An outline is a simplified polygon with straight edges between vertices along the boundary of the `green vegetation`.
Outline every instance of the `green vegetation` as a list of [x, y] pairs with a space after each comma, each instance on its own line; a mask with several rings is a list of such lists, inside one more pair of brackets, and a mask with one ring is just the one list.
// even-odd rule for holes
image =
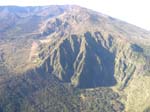
[[90, 111], [95, 112], [120, 112], [124, 110], [124, 107], [122, 103], [117, 100], [119, 96], [119, 95], [111, 90], [112, 89], [106, 88], [97, 88], [93, 89], [81, 90], [81, 94], [80, 96], [82, 107], [81, 106], [81, 111], [86, 112], [92, 112]]
[[69, 90], [64, 87], [56, 78], [50, 75], [42, 75], [34, 74], [34, 72], [30, 72], [32, 73], [29, 73], [20, 77], [13, 78], [9, 80], [9, 82], [4, 85], [3, 90], [0, 94], [0, 104], [1, 112], [29, 112], [33, 111], [34, 112], [38, 112], [42, 111], [44, 112], [51, 111], [58, 112], [56, 111], [61, 111], [70, 112], [70, 111], [74, 112], [78, 112], [79, 110], [79, 106], [78, 101], [79, 103], [79, 98], [73, 94], [71, 89]]
[[32, 71], [31, 71], [22, 76], [16, 77], [11, 78], [13, 79], [9, 79], [7, 83], [5, 83], [1, 89], [0, 96], [0, 106], [1, 112], [43, 112], [52, 111], [56, 112], [60, 111], [67, 112], [77, 112], [81, 111], [86, 112], [100, 112], [98, 111], [105, 112], [122, 111], [124, 108], [123, 104], [118, 101], [118, 94], [112, 91], [111, 89], [107, 88], [85, 89], [74, 89], [68, 84], [66, 84], [60, 83], [58, 79], [51, 74], [47, 75], [42, 75], [36, 74]]

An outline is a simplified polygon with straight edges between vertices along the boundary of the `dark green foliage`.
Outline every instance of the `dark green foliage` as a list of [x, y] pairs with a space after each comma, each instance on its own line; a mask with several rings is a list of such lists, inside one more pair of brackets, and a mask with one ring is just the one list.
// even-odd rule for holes
[[51, 75], [42, 75], [34, 74], [33, 72], [29, 72], [29, 73], [23, 76], [10, 79], [5, 85], [4, 83], [3, 91], [1, 92], [0, 99], [0, 107], [2, 111], [1, 112], [46, 112], [50, 111], [57, 112], [63, 111], [64, 112], [70, 112], [70, 111], [74, 112], [78, 112], [79, 110], [78, 100], [80, 100], [75, 96], [73, 96], [72, 90], [69, 90], [64, 87], [56, 78]]
[[80, 105], [82, 105], [81, 110], [83, 110], [85, 112], [119, 112], [123, 111], [124, 107], [123, 104], [118, 101], [117, 102], [117, 97], [118, 99], [119, 95], [111, 90], [112, 89], [106, 88], [95, 88], [97, 89], [89, 90], [84, 90], [81, 92], [85, 98], [82, 100], [81, 101], [82, 104]]
[[[38, 74], [33, 71], [30, 71], [28, 72], [22, 76], [16, 77], [14, 77], [10, 79], [2, 85], [1, 84], [0, 101], [0, 112], [53, 112], [78, 112], [82, 111], [89, 112], [114, 112], [120, 110], [119, 111], [123, 110], [122, 105], [119, 101], [115, 100], [118, 98], [118, 94], [113, 92], [111, 89], [107, 88], [102, 88], [91, 90], [82, 90], [75, 88], [74, 89], [68, 84], [61, 83], [54, 75], [50, 74], [51, 75], [41, 74], [43, 75]], [[85, 96], [85, 100], [81, 99], [81, 94]], [[117, 107], [117, 110], [116, 109], [115, 107]]]

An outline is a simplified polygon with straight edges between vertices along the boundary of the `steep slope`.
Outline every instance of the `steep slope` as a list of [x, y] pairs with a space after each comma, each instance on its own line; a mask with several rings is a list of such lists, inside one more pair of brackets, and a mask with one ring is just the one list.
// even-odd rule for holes
[[[146, 62], [149, 61], [145, 53], [143, 45], [149, 47], [148, 43], [149, 39], [144, 33], [142, 29], [138, 29], [139, 33], [144, 37], [135, 38], [131, 37], [132, 35], [135, 36], [134, 32], [130, 32], [130, 29], [137, 29], [130, 24], [129, 30], [124, 31], [123, 33], [119, 33], [118, 30], [123, 30], [116, 25], [119, 23], [125, 25], [125, 23], [116, 20], [114, 24], [110, 24], [111, 20], [109, 17], [102, 15], [91, 15], [94, 13], [81, 8], [77, 7], [77, 9], [73, 7], [68, 13], [63, 14], [58, 17], [51, 20], [45, 23], [45, 27], [41, 29], [43, 33], [41, 35], [46, 37], [47, 41], [49, 38], [51, 41], [47, 43], [48, 47], [47, 50], [44, 46], [44, 50], [40, 51], [39, 57], [42, 61], [45, 58], [46, 61], [43, 62], [41, 66], [45, 66], [43, 71], [51, 72], [55, 74], [61, 80], [67, 82], [71, 82], [75, 86], [83, 87], [88, 88], [86, 87], [109, 86], [114, 86], [117, 81], [121, 89], [125, 87], [129, 79], [135, 74], [137, 75], [141, 73], [138, 72], [145, 72], [143, 74], [147, 72], [146, 70], [140, 71], [146, 66]], [[143, 44], [140, 44], [142, 40]], [[125, 36], [130, 35], [130, 37]]]
[[[1, 100], [2, 101], [1, 110], [6, 111], [11, 108], [16, 109], [16, 101], [20, 108], [15, 111], [28, 111], [33, 109], [33, 111], [49, 111], [54, 109], [49, 106], [49, 100], [51, 105], [58, 104], [56, 111], [60, 111], [60, 107], [63, 107], [64, 111], [71, 111], [72, 109], [75, 111], [90, 111], [92, 110], [96, 112], [99, 110], [108, 111], [122, 111], [124, 107], [119, 100], [123, 102], [125, 106], [125, 111], [142, 111], [150, 107], [149, 103], [144, 105], [144, 102], [150, 102], [147, 98], [150, 97], [148, 93], [150, 69], [150, 32], [132, 25], [97, 12], [76, 6], [56, 6], [34, 7], [10, 7], [0, 7], [0, 25], [2, 26], [0, 29], [0, 75], [1, 79], [0, 82], [2, 86]], [[18, 100], [13, 99], [9, 101], [13, 95], [9, 94], [3, 99], [4, 93], [13, 93]], [[74, 91], [74, 87], [79, 89], [79, 95], [74, 95], [78, 90]], [[31, 101], [29, 96], [33, 94], [33, 100], [35, 103]], [[30, 107], [29, 110], [24, 110], [25, 106]], [[13, 92], [12, 88], [18, 88]], [[42, 105], [44, 106], [39, 106], [44, 102], [48, 102]], [[136, 95], [132, 93], [139, 91]], [[30, 106], [40, 105], [36, 107], [31, 107]], [[97, 101], [92, 101], [97, 97]], [[49, 99], [50, 97], [54, 97], [54, 99]], [[80, 105], [76, 104], [81, 101]], [[31, 73], [27, 71], [35, 71]], [[23, 106], [19, 104], [23, 102]], [[97, 105], [99, 101], [101, 105]], [[18, 95], [23, 94], [23, 97]], [[106, 107], [104, 102], [107, 102]], [[23, 83], [25, 79], [25, 86]], [[59, 97], [63, 95], [62, 99]], [[137, 86], [134, 85], [138, 82]], [[67, 101], [66, 93], [68, 97]], [[133, 98], [137, 96], [139, 98]]]

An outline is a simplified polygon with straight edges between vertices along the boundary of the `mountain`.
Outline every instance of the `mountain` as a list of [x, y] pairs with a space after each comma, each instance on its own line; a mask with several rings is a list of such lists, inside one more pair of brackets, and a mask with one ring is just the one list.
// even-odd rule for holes
[[150, 32], [133, 25], [100, 13], [84, 8], [77, 6], [63, 5], [65, 6], [57, 6], [52, 6], [27, 7], [7, 6], [0, 7], [0, 78], [0, 102], [1, 100], [0, 109], [3, 112], [38, 112], [56, 111], [71, 112], [69, 111], [77, 112], [100, 112], [119, 112], [123, 111], [132, 112], [146, 112], [150, 110], [150, 99], [149, 101], [150, 93], [150, 45]]

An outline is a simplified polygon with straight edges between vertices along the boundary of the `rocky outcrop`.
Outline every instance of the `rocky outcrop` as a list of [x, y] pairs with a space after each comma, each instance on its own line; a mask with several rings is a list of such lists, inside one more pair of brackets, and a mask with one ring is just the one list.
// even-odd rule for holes
[[[73, 86], [83, 88], [91, 88], [100, 86], [105, 87], [105, 86], [110, 87], [115, 85], [118, 84], [120, 89], [123, 89], [128, 83], [128, 82], [133, 75], [139, 72], [140, 72], [140, 67], [144, 66], [145, 65], [137, 62], [142, 60], [144, 64], [143, 50], [140, 49], [143, 49], [134, 44], [130, 43], [125, 44], [124, 40], [118, 40], [114, 37], [110, 35], [107, 36], [109, 37], [104, 37], [101, 32], [98, 31], [93, 33], [91, 32], [85, 32], [84, 34], [80, 35], [73, 34], [68, 37], [59, 39], [55, 44], [49, 46], [47, 50], [44, 51], [40, 53], [41, 58], [45, 57], [45, 53], [46, 57], [45, 61], [43, 63], [40, 67], [44, 74], [44, 71], [55, 74], [61, 81], [68, 82], [72, 84]], [[46, 54], [48, 52], [49, 50], [49, 54]]]

